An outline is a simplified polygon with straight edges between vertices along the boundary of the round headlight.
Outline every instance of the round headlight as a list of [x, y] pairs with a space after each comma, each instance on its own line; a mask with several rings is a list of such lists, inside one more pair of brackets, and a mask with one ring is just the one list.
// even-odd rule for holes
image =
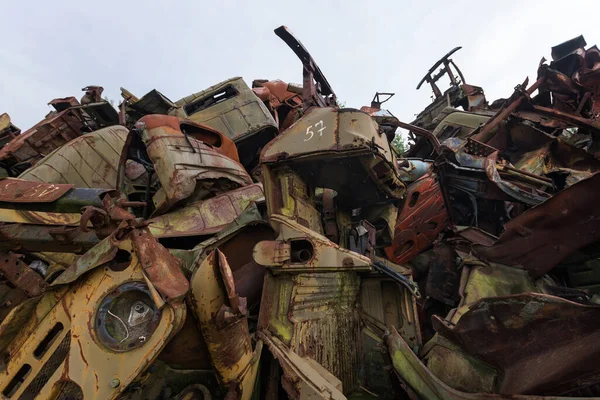
[[129, 282], [120, 286], [103, 299], [96, 313], [95, 322], [95, 330], [97, 337], [101, 344], [113, 351], [120, 352], [128, 351], [142, 346], [155, 331], [160, 321], [161, 311], [157, 309], [147, 286], [144, 282]]

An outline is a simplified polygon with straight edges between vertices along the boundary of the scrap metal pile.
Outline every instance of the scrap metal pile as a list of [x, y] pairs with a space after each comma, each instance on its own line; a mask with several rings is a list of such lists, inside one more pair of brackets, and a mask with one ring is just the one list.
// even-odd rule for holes
[[[89, 86], [83, 99], [57, 99], [49, 102], [56, 110], [23, 134], [4, 113], [0, 120], [0, 250], [0, 390], [4, 399], [410, 399], [567, 399], [600, 397], [600, 213], [595, 203], [600, 191], [600, 51], [579, 37], [552, 48], [552, 62], [541, 61], [535, 83], [522, 82], [510, 97], [488, 104], [482, 88], [467, 84], [448, 53], [430, 69], [421, 83], [431, 83], [435, 99], [412, 123], [402, 122], [380, 106], [393, 94], [377, 93], [370, 106], [359, 109], [339, 108], [335, 93], [310, 54], [284, 26], [275, 30], [302, 61], [303, 84], [295, 85], [276, 80], [255, 80], [251, 87], [236, 77], [174, 102], [155, 89], [140, 98], [124, 89], [118, 111], [101, 98], [102, 87]], [[405, 155], [397, 155], [391, 143], [400, 129], [408, 130], [412, 141]], [[437, 83], [446, 74], [451, 86], [443, 94]]]

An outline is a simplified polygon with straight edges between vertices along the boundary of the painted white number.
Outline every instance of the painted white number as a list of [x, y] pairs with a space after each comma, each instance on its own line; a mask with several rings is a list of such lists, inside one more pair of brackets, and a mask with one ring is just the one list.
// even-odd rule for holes
[[[312, 130], [312, 126], [309, 126], [306, 131], [306, 135], [309, 136], [304, 140], [305, 142], [311, 140], [314, 134], [314, 132]], [[310, 135], [310, 136], [307, 135], [311, 134]]]
[[314, 131], [312, 130], [313, 126], [319, 133], [319, 136], [322, 137], [323, 132], [326, 128], [326, 127], [321, 119], [320, 121], [315, 124], [308, 127], [306, 131], [306, 134], [307, 138], [303, 141], [308, 141], [312, 139], [314, 135]]

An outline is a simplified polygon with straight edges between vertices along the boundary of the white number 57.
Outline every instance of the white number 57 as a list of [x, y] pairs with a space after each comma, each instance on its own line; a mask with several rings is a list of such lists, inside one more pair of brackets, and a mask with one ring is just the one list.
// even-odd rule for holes
[[319, 129], [315, 129], [319, 132], [319, 136], [321, 137], [323, 133], [323, 131], [326, 127], [321, 119], [320, 121], [311, 126], [307, 127], [305, 135], [308, 136], [304, 139], [304, 143], [312, 139], [314, 135], [313, 127]]

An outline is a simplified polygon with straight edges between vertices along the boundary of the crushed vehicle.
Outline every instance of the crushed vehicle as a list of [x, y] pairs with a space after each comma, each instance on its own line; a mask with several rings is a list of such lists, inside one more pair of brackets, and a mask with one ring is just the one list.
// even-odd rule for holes
[[[73, 98], [52, 102], [57, 111], [23, 134], [2, 115], [0, 133], [6, 140], [5, 177], [0, 181], [0, 390], [4, 399], [475, 399], [553, 399], [600, 398], [600, 252], [600, 214], [593, 203], [600, 189], [598, 137], [600, 52], [579, 37], [552, 48], [552, 62], [540, 64], [536, 83], [518, 85], [513, 96], [488, 104], [481, 88], [468, 85], [450, 57], [459, 47], [437, 61], [420, 84], [430, 82], [436, 99], [413, 123], [402, 122], [382, 106], [394, 93], [377, 93], [369, 107], [339, 108], [335, 92], [307, 49], [283, 25], [274, 31], [294, 51], [302, 63], [303, 85], [258, 78], [249, 86], [238, 76], [174, 102], [155, 89], [140, 98], [123, 88], [118, 111], [101, 99], [102, 87], [90, 85], [80, 103]], [[413, 140], [405, 155], [397, 154], [392, 142], [399, 130], [407, 130]], [[442, 94], [436, 83], [446, 73], [452, 85]], [[16, 157], [29, 146], [34, 150], [28, 157]]]
[[89, 86], [82, 89], [85, 93], [80, 102], [74, 97], [59, 98], [51, 100], [48, 104], [55, 108], [44, 119], [23, 133], [10, 122], [10, 117], [6, 114], [0, 115], [0, 176], [17, 176], [55, 149], [87, 132], [91, 132], [103, 127], [114, 125], [118, 123], [118, 115], [115, 109], [106, 101], [102, 99], [101, 95], [103, 88], [99, 86]]

